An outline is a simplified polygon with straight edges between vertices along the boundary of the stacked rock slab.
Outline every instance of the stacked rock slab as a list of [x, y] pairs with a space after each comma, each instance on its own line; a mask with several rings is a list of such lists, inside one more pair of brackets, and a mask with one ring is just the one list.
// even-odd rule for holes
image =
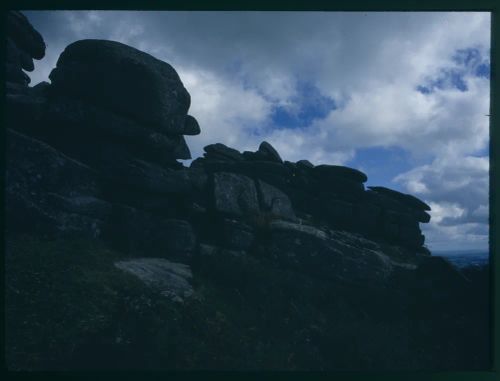
[[431, 210], [430, 206], [413, 196], [405, 194], [383, 187], [369, 187], [371, 191], [367, 192], [373, 203], [381, 208], [382, 216], [382, 224], [381, 228], [385, 237], [410, 246], [421, 246], [424, 242], [424, 237], [421, 233], [419, 227], [419, 222], [426, 223], [430, 221], [430, 215], [426, 212]]
[[8, 233], [12, 231], [21, 231], [27, 233], [36, 233], [51, 236], [65, 236], [74, 235], [81, 237], [100, 238], [104, 227], [104, 221], [110, 213], [110, 204], [102, 200], [96, 173], [87, 166], [64, 155], [59, 151], [42, 142], [7, 128], [6, 138], [7, 142], [5, 203], [7, 224], [6, 229]]
[[209, 145], [204, 148], [205, 152], [204, 157], [196, 160], [192, 163], [191, 168], [201, 168], [211, 175], [213, 186], [213, 204], [206, 206], [211, 206], [218, 212], [239, 216], [265, 214], [278, 218], [290, 220], [297, 220], [291, 202], [286, 193], [265, 180], [272, 179], [288, 181], [290, 171], [283, 163], [275, 149], [268, 142], [263, 142], [258, 149], [263, 153], [260, 160], [249, 159], [237, 150], [220, 143]]
[[[111, 41], [85, 40], [68, 45], [50, 76], [52, 83], [42, 83], [28, 88], [29, 80], [16, 82], [23, 91], [7, 91], [7, 180], [6, 197], [10, 231], [33, 230], [52, 236], [72, 233], [110, 240], [123, 250], [144, 251], [185, 260], [192, 255], [196, 242], [192, 227], [185, 219], [184, 201], [199, 185], [199, 178], [192, 178], [177, 160], [191, 158], [183, 135], [199, 135], [200, 129], [196, 119], [187, 114], [191, 99], [174, 69], [166, 63], [126, 45]], [[19, 69], [32, 70], [25, 57], [42, 59], [45, 47], [43, 40], [20, 12], [11, 12], [8, 16], [8, 53], [7, 70], [15, 63]], [[7, 75], [7, 79], [13, 83], [18, 78]]]
[[[413, 252], [423, 251], [424, 240], [418, 225], [429, 221], [428, 206], [416, 198], [381, 187], [365, 189], [366, 175], [356, 169], [332, 165], [314, 165], [307, 160], [285, 161], [271, 144], [263, 141], [256, 151], [242, 152], [219, 143], [206, 146], [204, 157], [196, 159], [188, 169], [176, 160], [191, 157], [183, 136], [199, 134], [200, 128], [195, 118], [187, 114], [191, 99], [176, 72], [170, 65], [134, 48], [113, 41], [83, 40], [69, 45], [63, 52], [50, 76], [52, 83], [42, 83], [7, 97], [8, 159], [7, 208], [11, 225], [20, 227], [26, 219], [37, 221], [37, 226], [52, 227], [56, 233], [74, 232], [93, 237], [102, 237], [123, 251], [146, 252], [182, 261], [192, 260], [201, 242], [239, 252], [260, 250], [267, 239], [275, 241], [277, 249], [266, 248], [277, 255], [289, 244], [285, 240], [279, 244], [285, 228], [298, 237], [301, 230], [324, 232], [348, 231], [376, 241], [402, 246]], [[36, 44], [38, 34], [21, 22], [25, 17], [13, 13], [12, 43], [19, 44], [30, 57], [42, 57], [41, 44]], [[304, 250], [304, 240], [299, 239], [296, 247], [291, 252]], [[329, 244], [327, 253], [341, 250]], [[352, 240], [353, 234], [340, 239]]]
[[307, 160], [300, 160], [295, 163], [282, 160], [278, 152], [267, 142], [262, 142], [256, 152], [246, 151], [242, 153], [235, 149], [219, 143], [206, 146], [204, 156], [192, 162], [191, 168], [202, 169], [212, 176], [212, 191], [216, 211], [239, 216], [243, 215], [242, 209], [246, 208], [248, 213], [269, 212], [272, 217], [294, 221], [298, 217], [305, 221], [313, 220], [320, 221], [333, 229], [350, 231], [362, 234], [376, 240], [404, 246], [425, 252], [424, 239], [418, 223], [428, 223], [431, 217], [426, 211], [430, 210], [429, 206], [415, 197], [382, 187], [370, 187], [366, 190], [364, 184], [367, 180], [367, 175], [358, 170], [342, 166], [330, 165], [321, 165], [315, 166]]
[[[81, 40], [69, 45], [60, 56], [56, 66], [49, 76], [52, 82], [50, 89], [50, 107], [49, 118], [62, 128], [68, 129], [67, 123], [72, 122], [72, 133], [78, 133], [84, 137], [118, 142], [125, 152], [116, 156], [125, 161], [132, 156], [174, 168], [176, 159], [190, 159], [190, 153], [183, 136], [200, 134], [200, 129], [195, 119], [187, 114], [190, 104], [190, 95], [184, 87], [177, 73], [170, 65], [134, 48], [114, 41], [94, 40]], [[68, 121], [68, 115], [74, 119]]]
[[[33, 123], [23, 123], [31, 134], [49, 143], [59, 150], [99, 171], [106, 196], [112, 199], [118, 195], [119, 201], [133, 206], [167, 213], [169, 217], [175, 217], [177, 206], [190, 189], [187, 174], [178, 172], [184, 167], [176, 160], [191, 158], [184, 136], [200, 134], [200, 128], [195, 118], [187, 114], [190, 104], [190, 96], [176, 72], [170, 65], [134, 48], [114, 41], [94, 40], [82, 40], [69, 45], [62, 53], [55, 68], [50, 74], [51, 84], [43, 83], [34, 87], [29, 99], [11, 106], [20, 114], [37, 114], [39, 128], [33, 128]], [[43, 112], [39, 115], [34, 111], [42, 103]]]
[[5, 60], [6, 85], [7, 93], [16, 93], [23, 92], [28, 86], [30, 82], [30, 78], [24, 71], [30, 72], [34, 70], [33, 58], [38, 60], [44, 57], [46, 47], [42, 36], [36, 31], [23, 14], [17, 11], [10, 11], [7, 13], [6, 32], [6, 62]]
[[103, 200], [97, 173], [88, 166], [66, 155], [37, 138], [35, 133], [27, 135], [23, 133], [41, 128], [40, 124], [45, 108], [45, 99], [39, 96], [40, 87], [36, 90], [27, 86], [31, 81], [24, 71], [34, 71], [33, 59], [42, 59], [45, 54], [45, 43], [42, 37], [33, 27], [22, 13], [10, 10], [7, 14], [6, 33], [6, 144], [5, 203], [7, 224], [6, 232], [21, 231], [27, 233], [36, 233], [48, 236], [72, 236], [92, 238], [101, 237], [107, 217], [110, 211], [110, 204]]

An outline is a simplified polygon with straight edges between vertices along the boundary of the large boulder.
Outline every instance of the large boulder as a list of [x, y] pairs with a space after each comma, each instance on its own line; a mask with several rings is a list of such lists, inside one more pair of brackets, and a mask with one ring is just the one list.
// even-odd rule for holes
[[381, 194], [385, 195], [398, 201], [410, 208], [425, 211], [429, 211], [431, 210], [430, 206], [421, 200], [412, 195], [406, 194], [384, 187], [380, 186], [370, 186], [369, 189]]
[[51, 192], [46, 194], [48, 204], [52, 205], [56, 209], [68, 213], [70, 213], [97, 218], [103, 220], [107, 219], [111, 212], [112, 206], [109, 202], [92, 196], [85, 195], [65, 196]]
[[38, 31], [36, 31], [26, 17], [20, 11], [9, 11], [7, 14], [7, 21], [6, 23], [7, 35], [11, 38], [18, 48], [23, 50], [31, 57], [37, 59], [44, 58], [46, 46], [42, 37]]
[[126, 186], [136, 190], [151, 193], [161, 194], [178, 193], [186, 193], [191, 191], [191, 181], [188, 176], [186, 171], [171, 170], [143, 160], [135, 159], [131, 159], [113, 162], [103, 162], [99, 168], [104, 177], [105, 184], [115, 184], [118, 186]]
[[34, 65], [32, 57], [25, 51], [18, 48], [11, 38], [7, 38], [6, 55], [6, 59], [7, 63], [14, 65], [23, 69], [27, 71], [34, 71]]
[[355, 235], [345, 232], [332, 232], [311, 226], [281, 221], [274, 221], [270, 223], [271, 241], [267, 249], [269, 257], [280, 266], [284, 266], [326, 279], [357, 284], [386, 285], [390, 282], [396, 264], [386, 255], [382, 251], [376, 250], [376, 244], [369, 245], [365, 243], [366, 240], [355, 239]]
[[253, 180], [246, 176], [222, 172], [214, 173], [213, 182], [213, 186], [214, 206], [216, 211], [225, 214], [239, 216], [255, 214], [259, 212], [259, 207], [256, 188]]
[[33, 232], [45, 234], [52, 236], [72, 236], [96, 238], [100, 236], [109, 211], [108, 203], [99, 199], [101, 192], [99, 187], [97, 174], [88, 167], [66, 156], [44, 143], [7, 128], [6, 177], [5, 199], [6, 213], [6, 227], [9, 232]]
[[171, 300], [182, 303], [187, 298], [191, 296], [194, 292], [193, 288], [190, 283], [193, 277], [191, 269], [188, 265], [180, 263], [172, 262], [162, 258], [136, 258], [128, 260], [119, 261], [114, 264], [117, 268], [131, 274], [141, 280], [147, 286], [157, 291], [162, 295]]
[[352, 230], [360, 230], [356, 223], [358, 222], [355, 207], [353, 204], [346, 201], [335, 199], [327, 199], [321, 202], [321, 207], [324, 208], [326, 218], [331, 224], [337, 228]]
[[402, 245], [416, 248], [422, 246], [425, 241], [425, 236], [423, 235], [418, 227], [410, 227], [400, 226], [399, 230], [399, 234], [398, 238]]
[[320, 193], [327, 197], [335, 196], [335, 198], [339, 197], [350, 200], [359, 200], [363, 198], [365, 192], [364, 183], [367, 179], [366, 175], [358, 170], [346, 167], [333, 165], [319, 165], [313, 168], [307, 168], [301, 167], [302, 176], [310, 179], [309, 185], [316, 189]]
[[281, 232], [290, 235], [296, 235], [296, 238], [309, 236], [319, 241], [326, 241], [329, 237], [327, 232], [321, 229], [317, 228], [313, 226], [300, 223], [294, 223], [286, 221], [280, 220], [275, 220], [270, 223], [269, 227], [271, 231], [276, 232]]
[[196, 245], [196, 236], [191, 226], [188, 222], [183, 220], [162, 218], [132, 207], [117, 204], [113, 204], [113, 208], [110, 217], [107, 221], [106, 229], [103, 233], [103, 237], [113, 245], [116, 249], [131, 253], [147, 253], [151, 256], [183, 261], [190, 261], [193, 255]]
[[283, 163], [283, 161], [279, 154], [269, 142], [263, 141], [260, 145], [257, 154], [268, 160], [273, 161], [280, 163]]
[[431, 218], [430, 214], [425, 212], [426, 211], [418, 210], [414, 210], [412, 214], [414, 215], [415, 219], [419, 222], [425, 223], [429, 223]]
[[385, 192], [380, 190], [381, 187], [367, 187], [369, 188], [363, 195], [364, 201], [380, 206], [381, 208], [400, 213], [411, 215], [415, 221], [426, 223], [430, 221], [431, 215], [423, 209], [428, 207], [421, 204], [422, 202], [410, 195], [406, 195], [386, 188]]
[[245, 223], [239, 220], [225, 218], [222, 222], [222, 230], [221, 228], [222, 236], [222, 245], [226, 248], [233, 250], [248, 250], [252, 245], [254, 241], [255, 237], [252, 227]]
[[317, 176], [324, 179], [331, 179], [335, 180], [340, 177], [356, 182], [363, 183], [367, 181], [367, 176], [362, 172], [358, 170], [351, 168], [342, 166], [332, 165], [324, 165], [319, 165], [313, 168], [313, 173]]
[[375, 234], [380, 227], [380, 223], [382, 216], [382, 209], [380, 206], [369, 203], [358, 203], [356, 206], [356, 213], [357, 225], [360, 232], [371, 234]]
[[133, 145], [135, 154], [140, 157], [161, 162], [167, 162], [176, 159], [191, 159], [190, 153], [183, 137], [178, 135], [166, 135], [158, 132], [148, 126], [104, 108], [80, 100], [58, 97], [50, 99], [47, 104], [45, 116], [45, 124], [52, 134], [56, 134], [60, 140], [70, 141], [74, 139], [76, 135], [89, 139], [106, 139], [116, 142], [120, 142]]
[[329, 178], [317, 179], [315, 182], [318, 189], [322, 194], [330, 198], [332, 195], [352, 200], [361, 200], [365, 192], [363, 183], [351, 180], [347, 178], [341, 177], [336, 177], [334, 178]]
[[17, 131], [28, 134], [31, 136], [39, 138], [45, 137], [43, 118], [46, 108], [46, 100], [41, 97], [34, 96], [32, 89], [22, 86], [20, 87], [26, 89], [23, 91], [17, 91], [21, 89], [15, 89], [9, 90], [9, 86], [7, 86], [7, 93], [5, 97], [5, 122], [8, 127]]
[[7, 189], [34, 194], [43, 194], [52, 192], [69, 195], [99, 195], [100, 191], [97, 180], [97, 173], [85, 165], [61, 153], [45, 143], [7, 128], [6, 141], [6, 179]]
[[187, 115], [185, 121], [185, 123], [183, 133], [185, 135], [199, 135], [201, 132], [201, 130], [197, 120], [192, 116], [191, 115]]
[[427, 208], [426, 204], [412, 196], [401, 193], [387, 188], [379, 187], [370, 187], [364, 194], [363, 200], [360, 204], [360, 215], [367, 215], [361, 209], [380, 209], [376, 218], [369, 218], [371, 227], [368, 228], [367, 224], [363, 222], [363, 226], [369, 229], [361, 230], [365, 232], [378, 234], [378, 238], [395, 242], [407, 247], [418, 248], [424, 244], [426, 238], [421, 233], [419, 222], [429, 222], [431, 216], [423, 210]]
[[26, 86], [30, 83], [31, 80], [28, 75], [21, 70], [23, 69], [19, 66], [14, 65], [6, 62], [5, 67], [5, 72], [6, 80], [9, 82], [20, 84]]
[[261, 203], [261, 209], [266, 212], [271, 214], [276, 217], [282, 219], [291, 220], [293, 221], [297, 219], [290, 200], [287, 195], [277, 188], [258, 179], [257, 186]]
[[190, 104], [190, 95], [184, 87], [175, 69], [168, 64], [146, 53], [119, 42], [103, 40], [81, 40], [67, 46], [59, 58], [56, 67], [50, 74], [54, 93], [73, 96], [131, 118], [145, 124], [161, 133], [168, 134], [181, 134], [194, 132], [189, 124], [186, 132], [186, 117]]
[[264, 179], [265, 176], [270, 175], [275, 175], [284, 178], [291, 176], [291, 170], [283, 164], [270, 161], [225, 161], [219, 160], [215, 161], [207, 160], [202, 162], [205, 169], [210, 172], [229, 172], [241, 174], [252, 177]]
[[385, 210], [390, 210], [403, 213], [407, 213], [409, 210], [406, 206], [399, 201], [393, 198], [378, 192], [368, 189], [363, 195], [363, 202], [369, 203], [375, 205], [376, 205]]
[[314, 167], [314, 165], [309, 161], [304, 159], [296, 162], [297, 167], [300, 168], [307, 170], [313, 169]]
[[18, 94], [26, 94], [29, 89], [26, 84], [22, 84], [13, 82], [11, 82], [7, 80], [5, 83], [5, 90], [6, 96], [13, 94], [15, 95]]
[[45, 136], [45, 140], [49, 140], [51, 144], [59, 150], [95, 169], [99, 176], [101, 183], [108, 193], [125, 193], [129, 190], [141, 191], [150, 194], [184, 194], [190, 192], [192, 180], [188, 176], [186, 171], [174, 169], [174, 165], [181, 165], [174, 161], [168, 166], [142, 159], [138, 157], [142, 153], [135, 150], [131, 142], [127, 144], [119, 141], [113, 142], [108, 139], [93, 139], [87, 136], [78, 136], [78, 139], [69, 140], [62, 130], [60, 134], [54, 132]]
[[228, 147], [221, 143], [211, 144], [203, 148], [206, 153], [206, 157], [210, 159], [222, 160], [239, 161], [243, 160], [243, 156], [238, 150]]
[[211, 279], [220, 286], [233, 288], [236, 287], [238, 288], [248, 286], [249, 275], [258, 263], [256, 259], [249, 255], [244, 250], [234, 250], [206, 244], [201, 244], [199, 252], [198, 272]]

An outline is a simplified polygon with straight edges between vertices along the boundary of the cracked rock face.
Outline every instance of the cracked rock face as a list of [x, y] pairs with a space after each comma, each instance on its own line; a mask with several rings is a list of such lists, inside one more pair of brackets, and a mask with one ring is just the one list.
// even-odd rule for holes
[[389, 257], [379, 250], [366, 244], [351, 234], [342, 232], [335, 232], [310, 226], [277, 220], [270, 224], [272, 234], [268, 252], [272, 259], [284, 265], [327, 279], [334, 279], [351, 283], [362, 284], [384, 284], [389, 281], [394, 269], [394, 263]]
[[176, 302], [182, 302], [193, 294], [193, 289], [190, 283], [193, 277], [190, 266], [180, 263], [173, 262], [160, 258], [137, 258], [129, 260], [116, 262], [115, 266], [120, 269], [133, 275], [142, 281], [146, 285], [158, 291], [164, 296]]
[[296, 221], [297, 219], [291, 203], [287, 195], [281, 191], [277, 188], [262, 181], [258, 180], [256, 183], [260, 198], [261, 204], [261, 208], [273, 214], [274, 216], [292, 221]]
[[220, 212], [239, 216], [251, 213], [255, 213], [259, 211], [259, 208], [256, 189], [253, 180], [246, 176], [233, 174], [231, 173], [219, 172], [214, 175], [214, 187], [215, 209]]
[[97, 199], [100, 195], [100, 191], [95, 173], [89, 168], [81, 163], [66, 156], [44, 143], [7, 128], [6, 183], [6, 212], [9, 229], [28, 231], [37, 231], [52, 235], [62, 235], [78, 234], [88, 237], [95, 238], [99, 237], [106, 211], [99, 213], [104, 208], [96, 208], [96, 202], [82, 202], [92, 200], [100, 202], [99, 206], [107, 204]]

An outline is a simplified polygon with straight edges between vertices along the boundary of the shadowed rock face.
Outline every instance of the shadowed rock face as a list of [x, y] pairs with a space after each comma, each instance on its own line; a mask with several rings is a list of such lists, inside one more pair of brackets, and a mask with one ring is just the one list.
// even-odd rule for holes
[[232, 215], [242, 216], [258, 212], [259, 208], [257, 197], [257, 192], [254, 184], [252, 180], [245, 176], [222, 172], [219, 172], [214, 175], [214, 205], [216, 210], [221, 213], [226, 213]]
[[[270, 339], [290, 365], [303, 338], [307, 343], [305, 352], [312, 353], [322, 369], [333, 361], [342, 369], [345, 343], [340, 345], [339, 332], [318, 320], [338, 321], [339, 327], [354, 319], [356, 325], [350, 334], [363, 343], [369, 316], [383, 316], [381, 326], [397, 326], [394, 336], [398, 340], [407, 333], [407, 318], [413, 300], [418, 300], [421, 317], [438, 308], [445, 322], [428, 332], [439, 332], [451, 314], [445, 303], [453, 304], [453, 313], [463, 313], [461, 294], [470, 295], [470, 283], [448, 262], [429, 256], [419, 224], [429, 222], [429, 205], [412, 196], [382, 187], [366, 187], [367, 175], [356, 169], [327, 164], [315, 165], [306, 160], [284, 161], [272, 145], [263, 141], [256, 152], [241, 152], [218, 142], [204, 147], [205, 154], [187, 167], [175, 160], [191, 158], [184, 135], [198, 135], [201, 129], [195, 118], [187, 114], [191, 98], [173, 67], [145, 53], [115, 41], [87, 40], [74, 42], [65, 49], [50, 76], [52, 82], [28, 88], [29, 78], [22, 70], [32, 70], [33, 60], [44, 56], [45, 43], [20, 12], [8, 13], [7, 54], [7, 97], [6, 224], [9, 237], [24, 233], [58, 239], [76, 238], [91, 242], [104, 242], [123, 256], [113, 262], [116, 268], [132, 275], [154, 291], [185, 306], [202, 303], [201, 311], [190, 311], [200, 325], [213, 324], [202, 308], [217, 308], [228, 294], [236, 292], [230, 309], [247, 308], [265, 328], [255, 332], [251, 318], [239, 318], [251, 321], [249, 335], [232, 321], [217, 316], [226, 331], [237, 330], [239, 343], [268, 332], [244, 352], [258, 354]], [[219, 299], [198, 298], [205, 292], [227, 293]], [[180, 327], [176, 338], [192, 335], [193, 328]], [[382, 348], [383, 358], [399, 359], [389, 348]], [[203, 349], [209, 339], [202, 338], [189, 344]], [[425, 334], [427, 328], [416, 328], [416, 339]], [[353, 356], [361, 360], [365, 355], [354, 348]], [[313, 345], [311, 339], [314, 330], [321, 339]], [[277, 326], [266, 332], [268, 321]], [[368, 334], [371, 338], [378, 330], [370, 328]], [[189, 355], [177, 354], [182, 360], [188, 361]], [[288, 327], [290, 316], [298, 321]], [[137, 336], [148, 330], [139, 326]], [[405, 364], [413, 364], [411, 352]], [[282, 300], [294, 307], [291, 313]], [[426, 298], [438, 288], [434, 298]], [[117, 311], [114, 320], [123, 318]], [[226, 352], [220, 358], [232, 357]]]
[[243, 160], [243, 156], [235, 149], [228, 147], [221, 143], [212, 144], [203, 148], [205, 152], [204, 157], [215, 160], [221, 160], [226, 161], [228, 160], [239, 161]]
[[329, 232], [311, 227], [275, 221], [271, 224], [272, 242], [269, 247], [269, 255], [282, 265], [291, 267], [311, 274], [315, 277], [320, 277], [328, 279], [335, 279], [350, 283], [366, 284], [375, 285], [381, 283], [388, 283], [394, 268], [393, 264], [389, 257], [382, 252], [362, 245], [355, 245], [348, 235], [340, 236], [332, 236]]
[[138, 258], [125, 261], [119, 261], [115, 263], [116, 267], [137, 277], [147, 285], [158, 290], [163, 296], [178, 302], [183, 302], [185, 298], [190, 297], [193, 293], [193, 288], [189, 282], [192, 278], [192, 273], [190, 267], [183, 264], [172, 262], [159, 258]]
[[[204, 171], [217, 180], [221, 173], [238, 175], [255, 181], [257, 187], [260, 205], [260, 212], [269, 214], [276, 218], [293, 220], [298, 217], [308, 224], [324, 224], [333, 229], [345, 230], [362, 234], [376, 241], [385, 241], [407, 247], [422, 253], [427, 252], [423, 246], [425, 239], [419, 227], [420, 222], [429, 222], [431, 216], [425, 211], [429, 207], [417, 198], [381, 187], [371, 187], [367, 191], [363, 185], [367, 180], [367, 175], [353, 168], [331, 165], [321, 165], [315, 166], [305, 160], [301, 160], [296, 163], [284, 162], [271, 152], [277, 151], [264, 141], [256, 152], [246, 151], [242, 154], [237, 150], [219, 143], [206, 146], [204, 156], [193, 161], [191, 168]], [[215, 181], [216, 199], [220, 193], [219, 181]], [[221, 187], [231, 194], [232, 187]], [[247, 189], [252, 189], [254, 185], [248, 182]]]
[[15, 11], [10, 11], [7, 15], [7, 31], [8, 35], [16, 45], [21, 50], [31, 57], [38, 60], [44, 58], [46, 46], [42, 37], [39, 32], [35, 30], [28, 20], [21, 12]]
[[379, 187], [368, 187], [378, 193], [383, 194], [400, 202], [408, 207], [416, 210], [427, 211], [431, 210], [430, 206], [425, 203], [417, 198], [411, 195], [405, 194], [383, 187], [377, 186]]
[[270, 213], [274, 216], [278, 218], [288, 219], [293, 221], [297, 219], [291, 203], [288, 196], [278, 189], [262, 181], [258, 180], [257, 182], [258, 190], [262, 206], [262, 209]]
[[272, 145], [265, 141], [260, 144], [258, 151], [255, 153], [262, 157], [266, 158], [271, 161], [275, 161], [280, 163], [284, 163], [279, 154]]
[[[196, 251], [197, 242], [204, 240], [230, 248], [250, 249], [265, 244], [258, 239], [261, 233], [268, 236], [286, 221], [296, 222], [301, 229], [288, 229], [282, 248], [273, 250], [279, 258], [279, 250], [293, 252], [293, 237], [308, 231], [328, 232], [341, 230], [363, 235], [373, 241], [402, 246], [411, 252], [425, 254], [419, 222], [429, 222], [428, 205], [412, 196], [381, 187], [363, 188], [368, 176], [356, 169], [326, 164], [314, 166], [305, 159], [294, 163], [283, 160], [271, 144], [263, 141], [256, 152], [242, 152], [219, 143], [206, 146], [204, 157], [196, 159], [188, 169], [175, 160], [191, 157], [183, 135], [199, 135], [200, 127], [196, 119], [188, 115], [190, 96], [174, 68], [148, 54], [118, 42], [99, 40], [82, 40], [71, 44], [64, 50], [50, 76], [52, 84], [42, 83], [33, 88], [8, 87], [7, 98], [9, 109], [7, 120], [9, 129], [8, 194], [11, 199], [10, 215], [22, 218], [21, 210], [49, 210], [55, 225], [62, 226], [68, 213], [74, 218], [79, 215], [99, 220], [99, 234], [125, 251], [148, 249], [164, 257], [190, 259]], [[22, 15], [14, 12], [9, 15], [11, 28], [7, 43], [10, 58], [8, 69], [31, 68], [25, 57], [42, 57], [43, 41]], [[29, 180], [34, 167], [42, 178], [53, 179], [46, 190]], [[371, 261], [361, 260], [352, 272], [370, 272]], [[309, 249], [300, 248], [298, 256], [325, 245], [313, 240]], [[336, 248], [336, 256], [345, 257], [348, 251]], [[18, 79], [19, 87], [29, 81]], [[414, 262], [414, 255], [409, 255], [408, 262]], [[77, 177], [79, 182], [69, 180]]]
[[41, 35], [36, 31], [23, 14], [17, 11], [8, 11], [6, 17], [6, 47], [5, 74], [7, 91], [11, 93], [20, 93], [24, 92], [31, 81], [29, 77], [23, 70], [28, 71], [34, 71], [34, 66], [33, 59], [40, 59], [44, 57], [46, 48], [45, 43]]
[[[121, 114], [126, 115], [164, 134], [183, 134], [185, 130], [186, 115], [190, 105], [190, 97], [183, 85], [177, 73], [170, 65], [134, 48], [114, 41], [94, 40], [81, 40], [69, 45], [60, 56], [56, 67], [49, 76], [52, 82], [52, 89], [57, 94], [74, 96]], [[192, 126], [189, 132], [194, 133]]]
[[6, 140], [7, 144], [6, 161], [6, 186], [5, 190], [7, 227], [7, 231], [18, 231], [47, 234], [51, 236], [82, 236], [88, 238], [100, 238], [102, 229], [107, 213], [107, 203], [98, 199], [101, 194], [97, 178], [97, 173], [85, 165], [62, 154], [53, 148], [42, 142], [7, 128]]

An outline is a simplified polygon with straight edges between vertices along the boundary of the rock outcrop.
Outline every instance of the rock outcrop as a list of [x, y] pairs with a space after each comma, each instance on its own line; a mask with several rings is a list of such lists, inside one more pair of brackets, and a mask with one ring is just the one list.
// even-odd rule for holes
[[190, 104], [190, 95], [184, 87], [176, 71], [168, 64], [155, 58], [148, 54], [118, 42], [99, 40], [82, 40], [68, 45], [59, 58], [56, 68], [49, 74], [52, 84], [51, 89], [55, 95], [77, 98], [137, 121], [145, 128], [167, 135], [181, 135], [187, 132], [191, 134], [197, 132], [193, 120], [186, 117]]
[[30, 82], [30, 78], [23, 70], [30, 72], [34, 70], [34, 66], [33, 59], [42, 59], [45, 54], [45, 50], [46, 46], [42, 37], [32, 26], [24, 15], [17, 11], [11, 11], [7, 13], [6, 28], [6, 59], [5, 63], [6, 83], [6, 88], [8, 92], [15, 93], [21, 93], [25, 91]]
[[[245, 192], [253, 193], [254, 185], [247, 179], [253, 179], [259, 192], [260, 210], [277, 218], [293, 220], [299, 217], [305, 224], [312, 219], [334, 229], [340, 229], [362, 234], [376, 241], [383, 241], [406, 247], [424, 254], [428, 251], [423, 246], [425, 239], [418, 224], [429, 222], [430, 216], [427, 212], [430, 208], [423, 202], [412, 196], [382, 187], [371, 187], [365, 189], [364, 184], [368, 179], [366, 175], [358, 170], [342, 166], [326, 165], [315, 166], [306, 160], [301, 160], [295, 163], [282, 160], [276, 150], [268, 142], [263, 142], [255, 153], [247, 151], [243, 153], [219, 143], [205, 147], [204, 157], [193, 161], [191, 168], [203, 169], [206, 173], [214, 176], [215, 200], [220, 199], [220, 187], [226, 189], [227, 195], [234, 194], [230, 202], [223, 200], [224, 207], [236, 210], [237, 196], [245, 203]], [[220, 184], [220, 176], [229, 177], [230, 172], [235, 180], [230, 184]], [[236, 179], [244, 179], [247, 185], [236, 187]]]
[[138, 258], [114, 263], [116, 267], [137, 277], [148, 286], [157, 289], [164, 296], [176, 302], [182, 302], [193, 294], [193, 289], [190, 283], [192, 276], [191, 269], [186, 265], [169, 261], [161, 258]]
[[102, 231], [103, 221], [110, 209], [110, 205], [99, 198], [100, 194], [97, 177], [97, 173], [87, 166], [64, 155], [47, 144], [7, 128], [6, 176], [5, 181], [7, 231], [14, 230], [26, 232], [59, 235], [77, 234], [94, 238], [98, 238]]
[[[176, 160], [191, 158], [183, 136], [198, 134], [201, 129], [194, 117], [188, 115], [190, 96], [174, 68], [148, 54], [118, 42], [99, 40], [83, 40], [72, 43], [63, 51], [50, 75], [51, 82], [24, 88], [23, 93], [7, 90], [8, 115], [7, 204], [10, 231], [26, 230], [25, 216], [36, 222], [30, 230], [43, 230], [45, 234], [59, 236], [65, 232], [81, 232], [86, 236], [105, 239], [124, 252], [148, 252], [160, 257], [191, 262], [199, 250], [199, 244], [217, 245], [225, 248], [250, 251], [256, 248], [285, 263], [292, 256], [297, 268], [306, 268], [312, 254], [315, 262], [309, 266], [320, 268], [334, 278], [353, 279], [375, 274], [383, 282], [392, 270], [391, 260], [380, 250], [348, 249], [351, 235], [336, 236], [347, 245], [343, 247], [330, 238], [334, 232], [342, 231], [364, 237], [374, 243], [400, 247], [407, 252], [406, 262], [413, 263], [428, 255], [418, 223], [429, 222], [428, 205], [414, 197], [382, 187], [365, 188], [366, 174], [352, 168], [325, 164], [315, 166], [305, 159], [295, 162], [284, 161], [272, 145], [264, 140], [255, 152], [237, 150], [219, 143], [206, 146], [204, 157], [194, 160], [189, 168]], [[13, 11], [10, 15], [9, 66], [31, 69], [20, 57], [42, 58], [44, 41], [20, 13]]]
[[[64, 50], [50, 76], [51, 82], [29, 87], [29, 76], [22, 70], [33, 70], [33, 59], [43, 59], [46, 44], [20, 12], [9, 12], [7, 18], [6, 155], [6, 225], [9, 238], [21, 234], [39, 235], [47, 239], [72, 238], [103, 241], [125, 257], [115, 261], [115, 267], [135, 277], [170, 300], [188, 302], [206, 279], [223, 284], [225, 290], [242, 290], [239, 297], [266, 300], [267, 289], [278, 288], [279, 295], [288, 295], [301, 278], [305, 288], [296, 292], [303, 296], [306, 304], [328, 290], [337, 290], [340, 299], [359, 301], [359, 290], [384, 304], [387, 295], [398, 301], [386, 308], [396, 311], [400, 304], [435, 287], [445, 290], [443, 298], [459, 302], [457, 291], [466, 292], [468, 281], [447, 263], [429, 256], [419, 224], [430, 222], [430, 206], [413, 196], [382, 187], [365, 187], [368, 176], [357, 169], [327, 164], [314, 165], [307, 160], [285, 161], [270, 143], [263, 141], [255, 152], [238, 150], [219, 143], [207, 145], [203, 157], [195, 159], [188, 168], [178, 160], [191, 158], [184, 136], [200, 134], [200, 125], [189, 113], [190, 96], [174, 68], [146, 53], [115, 41], [85, 40], [74, 42]], [[336, 306], [334, 312], [349, 321], [350, 308]], [[247, 279], [262, 279], [263, 285], [244, 286]], [[280, 282], [262, 273], [285, 277]], [[272, 308], [273, 302], [261, 309]]]

